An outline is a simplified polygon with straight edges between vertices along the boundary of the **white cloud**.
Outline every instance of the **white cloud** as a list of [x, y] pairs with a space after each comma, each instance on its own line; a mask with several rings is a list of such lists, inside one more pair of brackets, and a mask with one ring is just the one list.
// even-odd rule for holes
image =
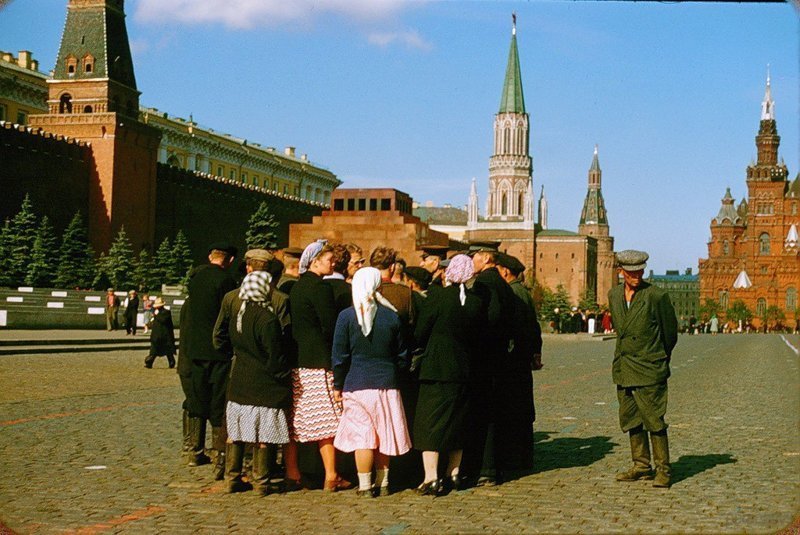
[[138, 0], [135, 12], [137, 20], [150, 23], [167, 22], [171, 21], [192, 24], [222, 24], [229, 28], [246, 29], [262, 26], [273, 26], [291, 22], [306, 24], [322, 13], [330, 13], [361, 21], [368, 21], [386, 18], [396, 13], [413, 2], [418, 3], [413, 0]]
[[396, 43], [404, 45], [409, 48], [413, 48], [423, 50], [431, 50], [432, 44], [426, 40], [415, 30], [407, 30], [409, 31], [391, 32], [374, 32], [369, 34], [367, 38], [369, 43], [382, 47], [386, 47]]

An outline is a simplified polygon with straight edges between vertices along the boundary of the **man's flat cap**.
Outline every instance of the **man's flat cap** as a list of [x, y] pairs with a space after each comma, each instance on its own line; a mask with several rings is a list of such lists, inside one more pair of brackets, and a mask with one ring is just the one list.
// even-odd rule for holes
[[295, 247], [288, 247], [290, 248], [285, 248], [283, 251], [284, 256], [294, 257], [299, 259], [302, 255], [303, 251], [303, 249]]
[[525, 266], [515, 257], [504, 253], [500, 253], [497, 258], [496, 263], [500, 266], [504, 267], [510, 270], [513, 274], [517, 275], [525, 270]]
[[647, 260], [649, 259], [648, 253], [642, 251], [632, 250], [625, 250], [616, 253], [616, 260], [619, 267], [626, 271], [637, 271], [645, 268]]
[[219, 242], [215, 242], [209, 245], [208, 250], [209, 253], [215, 250], [222, 251], [226, 253], [231, 256], [236, 256], [238, 249], [232, 245], [228, 242], [221, 241]]
[[245, 256], [245, 260], [254, 260], [264, 262], [269, 262], [274, 259], [274, 255], [270, 252], [264, 249], [251, 249], [246, 252]]
[[432, 279], [432, 274], [425, 269], [421, 267], [413, 266], [409, 266], [404, 270], [404, 274], [409, 278], [413, 280], [423, 288], [423, 290], [427, 288], [430, 283]]
[[472, 257], [475, 253], [482, 252], [498, 252], [500, 244], [500, 242], [494, 241], [478, 241], [470, 243], [467, 254]]
[[445, 245], [435, 245], [429, 246], [422, 247], [422, 260], [430, 256], [435, 256], [443, 260], [446, 258], [449, 247]]

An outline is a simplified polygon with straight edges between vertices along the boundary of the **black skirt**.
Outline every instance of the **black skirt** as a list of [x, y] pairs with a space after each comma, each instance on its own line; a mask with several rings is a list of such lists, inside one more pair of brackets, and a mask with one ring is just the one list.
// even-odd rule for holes
[[465, 439], [466, 425], [468, 413], [468, 387], [466, 383], [421, 381], [413, 428], [413, 441], [415, 449], [423, 451], [437, 451], [442, 452], [463, 449]]

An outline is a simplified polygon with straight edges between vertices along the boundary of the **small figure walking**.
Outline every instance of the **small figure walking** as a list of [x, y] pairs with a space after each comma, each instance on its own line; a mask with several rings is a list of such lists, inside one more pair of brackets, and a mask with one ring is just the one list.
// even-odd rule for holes
[[145, 360], [145, 368], [151, 368], [157, 356], [166, 356], [169, 364], [169, 368], [175, 368], [175, 349], [174, 326], [170, 311], [165, 306], [165, 302], [161, 297], [157, 297], [153, 303], [153, 316], [149, 326], [151, 330], [150, 341], [150, 351], [149, 355]]

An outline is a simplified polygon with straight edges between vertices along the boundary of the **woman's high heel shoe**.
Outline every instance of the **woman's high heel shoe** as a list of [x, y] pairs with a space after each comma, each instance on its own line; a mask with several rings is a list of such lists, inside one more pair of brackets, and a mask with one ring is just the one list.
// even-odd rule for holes
[[440, 494], [442, 490], [442, 480], [433, 480], [435, 481], [423, 482], [416, 490], [417, 494], [424, 496], [436, 496]]

